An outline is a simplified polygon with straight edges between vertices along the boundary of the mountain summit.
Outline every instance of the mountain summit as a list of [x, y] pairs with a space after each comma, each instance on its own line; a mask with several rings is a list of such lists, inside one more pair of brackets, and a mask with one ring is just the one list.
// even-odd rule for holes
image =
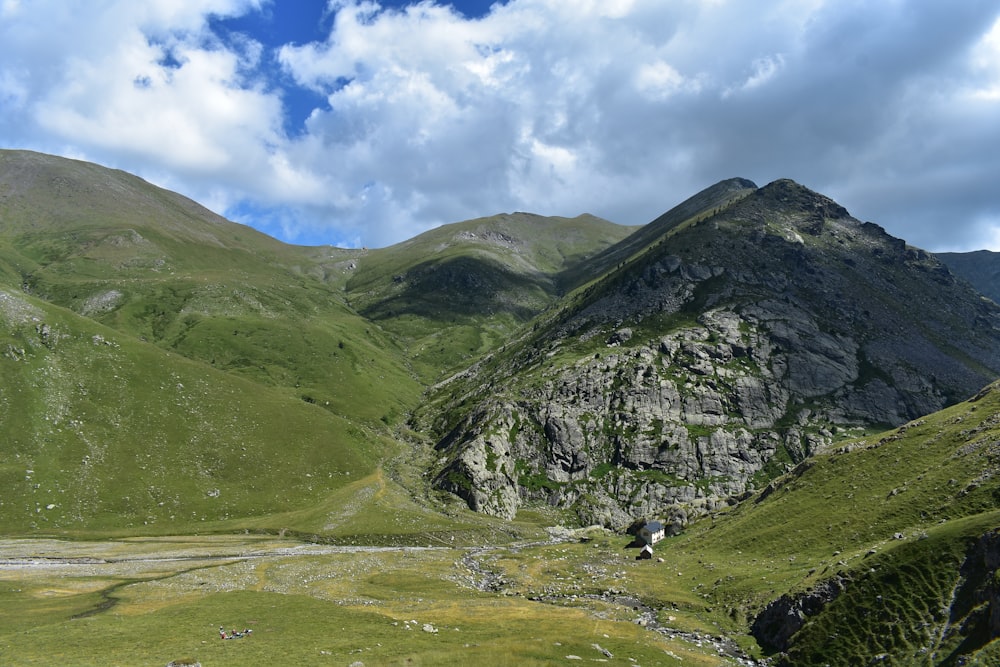
[[[419, 502], [435, 502], [414, 479], [428, 478], [482, 512], [511, 518], [524, 503], [541, 501], [573, 511], [582, 522], [621, 527], [641, 515], [669, 515], [676, 525], [764, 487], [775, 477], [836, 440], [924, 415], [971, 395], [1000, 374], [1000, 307], [979, 295], [932, 256], [852, 217], [839, 203], [786, 179], [759, 188], [747, 179], [727, 179], [707, 188], [643, 227], [624, 227], [590, 216], [560, 219], [513, 212], [444, 226], [387, 249], [355, 250], [293, 247], [221, 218], [193, 202], [120, 171], [25, 151], [1, 151], [0, 158], [0, 323], [9, 343], [0, 361], [0, 409], [16, 463], [0, 469], [10, 499], [0, 503], [0, 527], [156, 526], [181, 531], [189, 521], [231, 522], [294, 510], [340, 503], [353, 487], [345, 472], [372, 476], [382, 461], [416, 446], [409, 483]], [[336, 521], [317, 511], [297, 528], [321, 532]], [[290, 414], [299, 430], [292, 446], [274, 433], [291, 433]], [[180, 469], [174, 492], [162, 485]]]
[[973, 394], [1000, 372], [1000, 309], [957, 279], [934, 257], [891, 236], [876, 224], [858, 221], [836, 202], [787, 179], [754, 190], [747, 181], [735, 180], [713, 186], [605, 252], [619, 260], [611, 271], [568, 297], [557, 312], [538, 322], [534, 331], [442, 389], [432, 403], [436, 412], [431, 418], [446, 462], [436, 477], [440, 487], [462, 496], [474, 509], [509, 517], [528, 499], [573, 509], [582, 521], [624, 526], [636, 516], [654, 515], [669, 506], [678, 524], [762, 487], [770, 478], [839, 438], [868, 429], [898, 425]]

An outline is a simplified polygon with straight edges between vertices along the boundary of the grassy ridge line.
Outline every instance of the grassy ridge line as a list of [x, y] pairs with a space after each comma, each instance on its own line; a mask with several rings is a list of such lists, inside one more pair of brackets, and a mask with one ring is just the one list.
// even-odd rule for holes
[[[208, 246], [188, 246], [161, 239], [157, 231], [146, 231], [143, 238], [166, 265], [134, 264], [124, 254], [111, 259], [85, 244], [46, 259], [44, 264], [35, 263], [25, 253], [41, 258], [39, 249], [23, 245], [19, 253], [0, 240], [0, 263], [20, 266], [8, 283], [19, 291], [23, 280], [34, 294], [126, 333], [268, 385], [295, 388], [300, 396], [326, 406], [342, 416], [367, 420], [394, 419], [415, 401], [421, 390], [402, 360], [402, 351], [387, 335], [346, 307], [344, 296], [332, 287], [280, 265], [272, 265], [247, 252]], [[101, 231], [101, 244], [119, 253], [132, 251], [115, 243], [122, 231]]]
[[427, 382], [441, 380], [441, 374], [460, 367], [499, 346], [532, 317], [551, 305], [561, 292], [556, 277], [569, 266], [585, 266], [592, 255], [621, 239], [632, 230], [585, 214], [574, 219], [517, 213], [500, 215], [441, 226], [395, 246], [363, 252], [346, 285], [351, 306], [399, 338], [406, 347], [408, 358], [416, 372]]

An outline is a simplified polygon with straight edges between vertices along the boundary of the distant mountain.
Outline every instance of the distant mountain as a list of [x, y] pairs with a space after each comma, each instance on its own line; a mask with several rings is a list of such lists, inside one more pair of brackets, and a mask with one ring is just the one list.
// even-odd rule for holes
[[936, 253], [937, 257], [950, 268], [953, 273], [967, 281], [980, 292], [994, 301], [1000, 303], [1000, 253], [986, 250], [973, 251], [975, 252], [957, 253]]
[[575, 280], [596, 278], [595, 258], [639, 228], [622, 226], [586, 214], [575, 218], [546, 217], [517, 212], [445, 225], [388, 248], [372, 250], [359, 258], [345, 287], [352, 308], [404, 341], [411, 362], [427, 379], [439, 379], [440, 372], [458, 369], [506, 340], [535, 316], [555, 303], [566, 292], [566, 275], [572, 272]]
[[784, 179], [753, 191], [741, 180], [716, 185], [666, 215], [658, 237], [645, 228], [619, 245], [631, 253], [605, 276], [563, 299], [558, 310], [538, 320], [533, 330], [446, 385], [427, 403], [426, 422], [441, 438], [438, 446], [447, 461], [436, 477], [440, 487], [464, 497], [474, 509], [511, 517], [525, 501], [540, 500], [574, 510], [582, 521], [621, 526], [642, 515], [670, 512], [681, 526], [690, 515], [714, 510], [765, 484], [771, 477], [847, 434], [897, 425], [969, 396], [1000, 373], [1000, 307], [980, 297], [933, 256], [892, 237], [875, 224], [858, 222], [838, 203]]

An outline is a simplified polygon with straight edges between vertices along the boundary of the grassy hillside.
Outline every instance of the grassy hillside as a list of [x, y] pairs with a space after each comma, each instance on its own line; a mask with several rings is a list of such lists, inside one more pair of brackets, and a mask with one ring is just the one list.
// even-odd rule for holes
[[[349, 308], [341, 290], [354, 251], [288, 246], [244, 226], [228, 222], [191, 201], [126, 174], [86, 163], [19, 151], [0, 151], [0, 294], [3, 304], [0, 391], [5, 442], [2, 473], [11, 490], [0, 502], [0, 532], [232, 530], [238, 528], [287, 529], [333, 533], [325, 513], [344, 514], [336, 505], [352, 500], [343, 490], [372, 475], [403, 447], [393, 433], [422, 391], [393, 338]], [[397, 488], [400, 504], [409, 496]]]
[[5, 341], [0, 364], [0, 422], [4, 427], [5, 450], [0, 475], [5, 492], [0, 504], [0, 533], [99, 531], [165, 532], [215, 529], [321, 502], [332, 492], [373, 471], [392, 446], [384, 436], [298, 398], [213, 369], [130, 338], [57, 307], [7, 291], [0, 291], [0, 330]]
[[573, 218], [547, 217], [515, 212], [443, 226], [391, 247], [369, 251], [359, 258], [346, 287], [349, 300], [357, 311], [399, 337], [407, 346], [409, 357], [421, 376], [430, 380], [497, 347], [534, 316], [551, 305], [563, 294], [559, 276], [571, 267], [587, 276], [594, 256], [635, 230], [588, 215]]
[[953, 664], [956, 651], [969, 654], [993, 650], [987, 624], [991, 606], [986, 598], [976, 602], [974, 592], [989, 594], [998, 563], [974, 565], [973, 546], [1000, 523], [1000, 482], [997, 478], [997, 441], [1000, 434], [1000, 387], [994, 385], [973, 399], [877, 437], [850, 443], [816, 456], [767, 488], [757, 497], [698, 525], [669, 545], [670, 553], [698, 564], [705, 602], [723, 614], [722, 627], [737, 628], [761, 610], [765, 603], [787, 593], [799, 594], [838, 576], [847, 582], [845, 591], [831, 604], [807, 620], [788, 648], [788, 664], [858, 665], [884, 653], [892, 664]]

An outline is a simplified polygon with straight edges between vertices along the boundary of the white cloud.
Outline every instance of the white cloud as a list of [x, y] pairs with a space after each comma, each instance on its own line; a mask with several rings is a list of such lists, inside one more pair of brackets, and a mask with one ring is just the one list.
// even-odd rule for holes
[[[916, 243], [933, 249], [945, 214], [952, 242], [958, 220], [969, 219], [964, 243], [995, 242], [970, 221], [995, 218], [1000, 207], [993, 192], [1000, 141], [1000, 25], [997, 8], [985, 0], [947, 4], [899, 0], [889, 3], [789, 0], [775, 4], [716, 0], [510, 0], [476, 21], [429, 1], [401, 10], [384, 10], [374, 2], [332, 1], [327, 39], [271, 50], [252, 35], [222, 40], [211, 33], [209, 15], [234, 16], [261, 10], [265, 0], [209, 0], [93, 3], [0, 0], [0, 139], [6, 144], [75, 154], [138, 172], [293, 241], [382, 244], [401, 240], [433, 225], [508, 210], [570, 215], [588, 211], [628, 224], [644, 223], [700, 188], [732, 175], [764, 181], [787, 176], [842, 199], [851, 210]], [[298, 131], [287, 134], [286, 101], [301, 86], [323, 99]], [[288, 79], [265, 78], [272, 58], [280, 62]]]
[[686, 82], [685, 78], [673, 67], [668, 63], [658, 59], [658, 61], [641, 65], [635, 75], [635, 83], [638, 89], [647, 96], [656, 99], [665, 99], [675, 92], [683, 88]]
[[974, 69], [981, 77], [976, 83], [971, 93], [971, 97], [993, 101], [1000, 100], [1000, 19], [997, 19], [989, 31], [974, 48], [971, 61]]
[[[778, 75], [784, 63], [784, 58], [781, 53], [756, 59], [751, 65], [752, 71], [746, 80], [742, 82], [740, 89], [745, 91], [754, 89], [764, 85]], [[724, 92], [724, 96], [728, 96], [733, 90], [728, 90]]]

